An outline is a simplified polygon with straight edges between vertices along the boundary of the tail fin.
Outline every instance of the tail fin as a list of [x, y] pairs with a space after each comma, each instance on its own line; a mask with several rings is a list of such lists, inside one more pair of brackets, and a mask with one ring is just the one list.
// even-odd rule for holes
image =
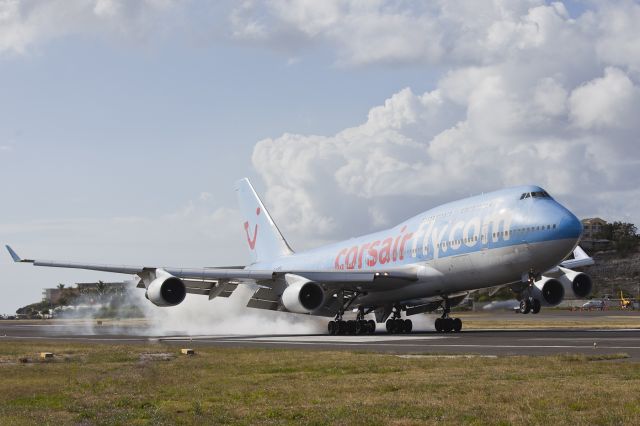
[[268, 261], [283, 256], [293, 254], [293, 251], [285, 240], [255, 191], [250, 182], [247, 178], [243, 178], [236, 183], [236, 190], [241, 213], [244, 220], [244, 229], [247, 241], [252, 257], [252, 262]]

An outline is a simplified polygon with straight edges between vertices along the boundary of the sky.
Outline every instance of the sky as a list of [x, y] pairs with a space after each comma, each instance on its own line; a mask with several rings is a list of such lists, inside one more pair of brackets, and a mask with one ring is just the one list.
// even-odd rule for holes
[[[249, 260], [232, 186], [238, 178], [249, 177], [292, 247], [299, 250], [381, 229], [447, 201], [518, 184], [539, 184], [579, 216], [640, 223], [640, 4], [637, 0], [549, 2], [535, 0], [411, 1], [284, 0], [203, 2], [192, 0], [0, 0], [0, 239], [24, 257], [141, 265], [204, 266], [245, 264]], [[39, 300], [43, 288], [58, 284], [123, 278], [103, 273], [47, 269], [13, 264], [7, 254], [0, 256], [0, 314]]]

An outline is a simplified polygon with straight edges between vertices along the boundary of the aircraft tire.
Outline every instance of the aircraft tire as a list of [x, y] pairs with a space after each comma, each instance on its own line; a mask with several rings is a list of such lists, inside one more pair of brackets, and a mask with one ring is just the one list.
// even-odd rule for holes
[[376, 330], [376, 322], [372, 320], [369, 320], [368, 323], [368, 330], [369, 334], [374, 334]]
[[533, 314], [537, 314], [540, 312], [541, 308], [541, 304], [539, 300], [534, 298], [532, 300], [531, 306], [532, 304], [531, 313]]
[[520, 301], [520, 313], [524, 314], [528, 314], [531, 310], [531, 305], [528, 299], [529, 298], [525, 298]]
[[336, 333], [337, 335], [341, 335], [346, 334], [347, 328], [346, 322], [341, 320], [337, 322]]
[[359, 335], [365, 334], [368, 330], [368, 325], [366, 321], [364, 320], [357, 320], [356, 323], [356, 334]]
[[406, 333], [411, 333], [412, 329], [412, 321], [409, 319], [405, 319], [403, 325], [403, 332]]
[[352, 320], [348, 320], [350, 321], [347, 321], [347, 334], [353, 335], [356, 334], [356, 321]]
[[387, 320], [385, 325], [388, 333], [392, 333], [392, 319], [388, 319], [390, 320]]
[[451, 332], [451, 331], [453, 328], [453, 320], [450, 318], [445, 318], [443, 321], [443, 325], [442, 327], [444, 332], [447, 333]]
[[337, 329], [336, 322], [334, 321], [329, 321], [328, 324], [328, 329], [329, 335], [333, 335], [337, 334]]
[[457, 318], [456, 318], [454, 319], [453, 320], [453, 331], [457, 333], [461, 331], [462, 327], [462, 323], [461, 319]]
[[443, 330], [442, 323], [443, 319], [441, 318], [437, 318], [435, 321], [435, 328], [437, 332], [442, 332]]

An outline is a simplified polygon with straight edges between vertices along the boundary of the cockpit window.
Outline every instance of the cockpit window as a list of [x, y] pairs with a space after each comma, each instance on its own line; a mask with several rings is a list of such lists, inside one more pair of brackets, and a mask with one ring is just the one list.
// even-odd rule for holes
[[532, 192], [531, 194], [533, 198], [550, 198], [549, 194], [545, 191], [539, 191], [537, 192]]
[[524, 193], [521, 195], [520, 200], [527, 198], [550, 198], [550, 195], [545, 191], [535, 191], [537, 192], [532, 192]]

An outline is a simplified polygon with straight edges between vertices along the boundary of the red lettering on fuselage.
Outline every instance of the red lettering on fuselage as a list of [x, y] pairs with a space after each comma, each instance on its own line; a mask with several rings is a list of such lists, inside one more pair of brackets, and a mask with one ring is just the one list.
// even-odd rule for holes
[[380, 264], [385, 264], [391, 261], [391, 246], [393, 242], [393, 238], [388, 238], [383, 241], [381, 250], [379, 252], [379, 256], [378, 260]]
[[378, 252], [376, 248], [375, 247], [379, 245], [381, 241], [377, 240], [370, 244], [368, 251], [369, 259], [367, 260], [367, 264], [369, 267], [373, 267], [377, 264], [377, 260]]
[[344, 267], [342, 263], [340, 261], [341, 256], [345, 254], [347, 251], [347, 249], [345, 248], [341, 250], [340, 251], [336, 257], [334, 265], [335, 267], [335, 269], [343, 269]]
[[403, 226], [400, 230], [400, 235], [393, 237], [388, 237], [383, 240], [376, 240], [372, 242], [366, 242], [355, 246], [342, 248], [338, 253], [334, 261], [334, 266], [336, 270], [372, 268], [378, 264], [383, 265], [389, 263], [404, 260], [406, 244], [413, 236], [413, 232], [405, 233], [407, 226]]
[[346, 269], [354, 269], [356, 264], [356, 262], [358, 255], [358, 248], [357, 246], [353, 246], [348, 252], [346, 256], [345, 257], [345, 263]]
[[363, 260], [362, 260], [365, 250], [369, 247], [369, 243], [364, 243], [360, 248], [358, 258], [358, 269], [362, 269]]
[[401, 242], [399, 255], [399, 259], [402, 260], [404, 259], [405, 244], [413, 237], [413, 233], [407, 233], [409, 234], [405, 234]]

